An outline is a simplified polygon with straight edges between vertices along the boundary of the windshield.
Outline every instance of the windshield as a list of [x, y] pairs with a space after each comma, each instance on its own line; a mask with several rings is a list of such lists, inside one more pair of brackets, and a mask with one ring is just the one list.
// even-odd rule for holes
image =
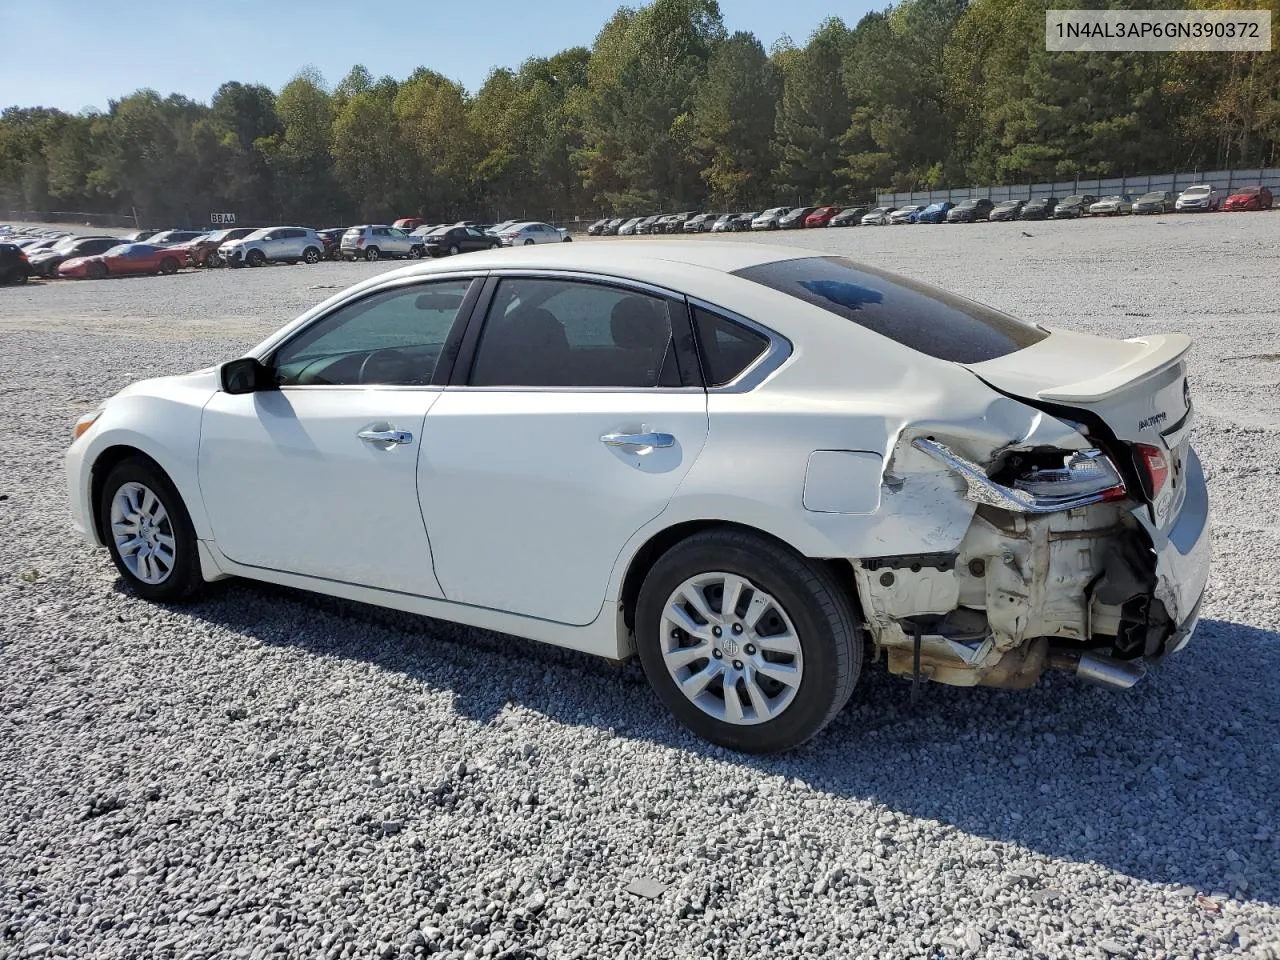
[[980, 202], [976, 199], [971, 198], [963, 201], [959, 204], [957, 206], [961, 208], [969, 208], [974, 207]]
[[1140, 199], [1143, 200], [1158, 200], [1163, 199], [1164, 194], [1161, 192], [1151, 192], [1143, 195]]
[[1236, 191], [1238, 196], [1239, 195], [1251, 196], [1260, 193], [1260, 188], [1256, 187], [1247, 187]]
[[933, 358], [963, 363], [977, 363], [1010, 354], [1047, 338], [1048, 332], [974, 301], [967, 300], [940, 289], [840, 257], [808, 257], [758, 265], [734, 271], [734, 275], [769, 287], [836, 315]]
[[1101, 202], [1121, 202], [1124, 198], [1118, 195], [1117, 195], [1113, 195], [1102, 198]]
[[1185, 195], [1204, 195], [1210, 193], [1210, 187], [1206, 186], [1193, 186], [1185, 191]]
[[1083, 197], [1078, 195], [1077, 195], [1067, 197], [1062, 203], [1063, 206], [1077, 205], [1083, 202]]
[[262, 228], [252, 232], [242, 239], [249, 241], [264, 239], [270, 232], [271, 228]]
[[123, 244], [110, 248], [103, 253], [102, 256], [122, 256], [131, 250], [136, 245], [132, 244]]

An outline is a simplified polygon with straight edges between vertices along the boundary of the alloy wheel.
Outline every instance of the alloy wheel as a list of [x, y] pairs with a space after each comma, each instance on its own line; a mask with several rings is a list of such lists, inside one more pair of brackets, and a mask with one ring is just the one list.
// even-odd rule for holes
[[803, 655], [799, 637], [792, 621], [778, 601], [742, 576], [725, 572], [708, 572], [688, 579], [672, 592], [662, 610], [660, 649], [665, 666], [683, 695], [710, 717], [735, 725], [753, 725], [777, 718], [793, 702], [803, 677]]
[[111, 504], [110, 528], [113, 541], [122, 561], [132, 575], [142, 582], [151, 585], [163, 583], [173, 571], [176, 561], [176, 541], [172, 523], [162, 502], [150, 488], [138, 482], [128, 482], [118, 488]]

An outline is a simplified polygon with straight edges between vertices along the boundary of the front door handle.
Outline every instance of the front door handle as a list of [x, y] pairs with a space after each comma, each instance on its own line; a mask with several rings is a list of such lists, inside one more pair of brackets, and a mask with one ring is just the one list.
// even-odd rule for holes
[[668, 448], [674, 446], [675, 440], [672, 434], [657, 432], [646, 432], [635, 434], [609, 433], [600, 437], [601, 442], [611, 446], [650, 448]]
[[356, 434], [363, 441], [393, 444], [407, 444], [413, 441], [412, 432], [391, 429], [385, 430], [367, 429]]

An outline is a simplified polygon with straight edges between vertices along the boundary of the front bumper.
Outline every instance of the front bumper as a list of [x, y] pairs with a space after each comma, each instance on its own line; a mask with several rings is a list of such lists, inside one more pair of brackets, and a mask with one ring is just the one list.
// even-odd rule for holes
[[218, 254], [218, 258], [225, 264], [229, 266], [239, 266], [243, 261], [243, 252], [239, 248], [230, 250], [219, 249]]

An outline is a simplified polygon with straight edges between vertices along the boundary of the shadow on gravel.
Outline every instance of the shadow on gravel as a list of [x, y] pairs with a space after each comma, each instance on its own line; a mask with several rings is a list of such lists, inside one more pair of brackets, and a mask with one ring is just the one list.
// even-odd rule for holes
[[753, 794], [757, 775], [792, 777], [819, 791], [873, 802], [901, 814], [935, 820], [967, 833], [1013, 844], [1050, 857], [1093, 862], [1135, 878], [1280, 905], [1280, 828], [1274, 808], [1280, 793], [1280, 715], [1273, 698], [1280, 687], [1280, 632], [1216, 620], [1203, 621], [1191, 646], [1124, 695], [1054, 676], [1027, 692], [928, 686], [914, 711], [908, 703], [909, 685], [868, 663], [851, 703], [821, 736], [798, 751], [775, 757], [747, 757], [708, 745], [680, 728], [651, 695], [635, 662], [622, 666], [537, 643], [273, 586], [238, 583], [223, 586], [183, 612], [261, 642], [372, 663], [453, 695], [457, 712], [485, 724], [513, 703], [564, 724], [611, 730], [741, 768], [743, 792]]

